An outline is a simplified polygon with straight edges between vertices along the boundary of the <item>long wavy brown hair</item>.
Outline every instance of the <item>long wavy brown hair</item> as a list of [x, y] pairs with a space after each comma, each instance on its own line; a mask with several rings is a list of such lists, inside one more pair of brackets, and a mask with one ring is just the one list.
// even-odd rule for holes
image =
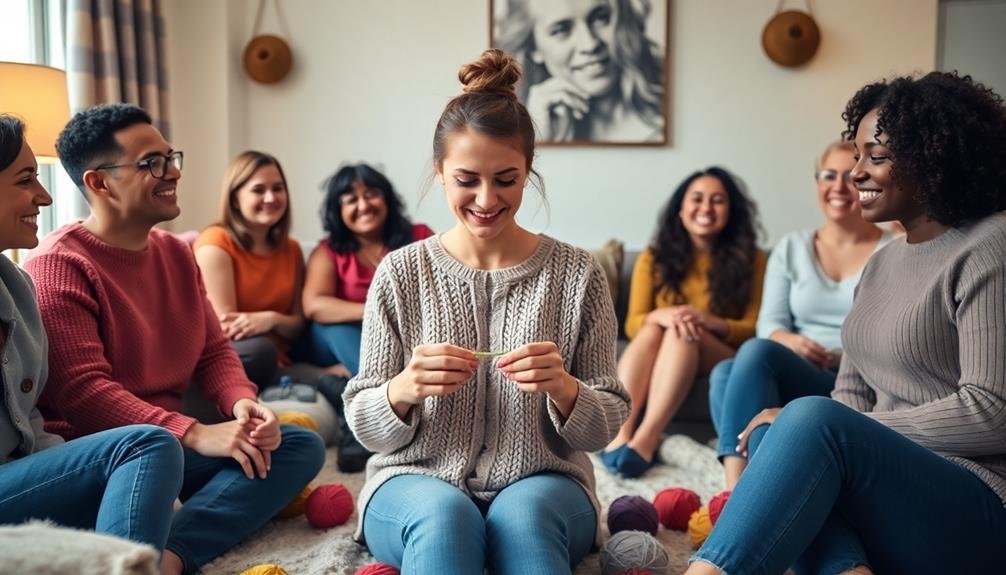
[[274, 249], [284, 244], [288, 238], [291, 225], [291, 208], [289, 198], [289, 190], [283, 169], [276, 158], [266, 153], [250, 150], [242, 153], [231, 162], [224, 180], [220, 204], [220, 220], [217, 225], [224, 227], [232, 237], [236, 241], [246, 250], [252, 250], [253, 241], [247, 221], [241, 213], [235, 197], [237, 193], [260, 168], [271, 165], [277, 168], [287, 192], [287, 203], [286, 210], [280, 220], [268, 229], [266, 238], [269, 248]]
[[756, 206], [742, 191], [731, 174], [722, 168], [716, 166], [691, 174], [678, 186], [659, 216], [657, 233], [650, 247], [661, 279], [654, 291], [654, 297], [663, 289], [668, 289], [673, 296], [675, 305], [685, 303], [680, 286], [694, 264], [695, 250], [692, 240], [681, 220], [680, 211], [688, 188], [698, 177], [711, 176], [719, 180], [728, 195], [729, 211], [726, 225], [713, 242], [708, 279], [710, 298], [710, 312], [720, 316], [735, 319], [742, 316], [749, 302], [754, 274], [753, 269], [758, 250], [757, 240], [760, 229]]

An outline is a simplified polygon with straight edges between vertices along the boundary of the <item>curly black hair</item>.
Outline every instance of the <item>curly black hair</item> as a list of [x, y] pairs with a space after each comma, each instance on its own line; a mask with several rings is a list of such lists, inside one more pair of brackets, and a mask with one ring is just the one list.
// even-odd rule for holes
[[729, 211], [726, 225], [716, 238], [711, 250], [711, 263], [708, 275], [710, 298], [710, 312], [720, 316], [735, 319], [742, 316], [749, 302], [754, 274], [753, 270], [758, 251], [757, 240], [760, 227], [756, 205], [743, 192], [732, 175], [724, 169], [716, 166], [691, 174], [678, 186], [659, 216], [657, 233], [650, 247], [662, 281], [655, 289], [654, 298], [661, 289], [666, 288], [672, 293], [676, 304], [685, 303], [681, 294], [681, 284], [693, 265], [695, 249], [690, 236], [682, 223], [680, 213], [688, 188], [698, 177], [711, 176], [720, 181], [728, 195]]
[[359, 181], [369, 188], [381, 190], [387, 210], [382, 236], [384, 244], [389, 250], [394, 250], [412, 242], [412, 223], [406, 216], [402, 201], [387, 178], [380, 172], [365, 163], [342, 166], [326, 183], [326, 195], [321, 208], [321, 216], [324, 229], [329, 233], [328, 244], [337, 253], [354, 253], [360, 249], [360, 243], [356, 236], [346, 225], [342, 218], [340, 197], [352, 191], [353, 182]]
[[74, 183], [83, 191], [83, 173], [102, 162], [113, 161], [124, 151], [115, 139], [115, 133], [138, 123], [152, 124], [151, 116], [145, 111], [137, 106], [119, 103], [94, 106], [76, 114], [63, 129], [56, 142], [57, 151], [61, 162]]
[[842, 117], [846, 124], [842, 138], [852, 141], [862, 119], [870, 110], [878, 109], [877, 136], [886, 132], [892, 161], [892, 180], [898, 187], [914, 190], [914, 198], [926, 208], [929, 217], [945, 225], [953, 226], [1006, 209], [1006, 109], [1000, 96], [968, 75], [961, 76], [956, 72], [932, 72], [918, 78], [900, 77], [867, 85], [858, 91], [848, 103]]
[[0, 171], [6, 170], [15, 160], [20, 153], [24, 143], [24, 125], [22, 121], [16, 117], [6, 114], [0, 114]]

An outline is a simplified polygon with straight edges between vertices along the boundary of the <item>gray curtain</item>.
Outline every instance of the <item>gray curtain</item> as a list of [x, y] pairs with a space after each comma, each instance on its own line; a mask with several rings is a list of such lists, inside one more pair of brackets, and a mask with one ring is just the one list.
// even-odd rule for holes
[[164, 27], [160, 0], [67, 0], [66, 21], [67, 58], [66, 62], [71, 112], [75, 113], [96, 104], [124, 102], [140, 106], [150, 114], [159, 130], [170, 140], [167, 69], [165, 60]]

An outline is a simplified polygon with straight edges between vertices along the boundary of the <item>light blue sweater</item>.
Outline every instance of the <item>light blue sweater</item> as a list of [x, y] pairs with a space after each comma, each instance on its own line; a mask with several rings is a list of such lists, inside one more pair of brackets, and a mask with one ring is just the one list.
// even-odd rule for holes
[[[792, 232], [783, 237], [772, 251], [766, 269], [761, 307], [756, 328], [756, 337], [767, 338], [774, 332], [781, 329], [802, 335], [817, 342], [827, 349], [841, 348], [841, 326], [852, 306], [855, 287], [859, 281], [862, 270], [841, 281], [836, 281], [826, 275], [820, 267], [814, 248], [815, 229]], [[877, 246], [878, 250], [890, 241], [891, 235], [885, 231]]]

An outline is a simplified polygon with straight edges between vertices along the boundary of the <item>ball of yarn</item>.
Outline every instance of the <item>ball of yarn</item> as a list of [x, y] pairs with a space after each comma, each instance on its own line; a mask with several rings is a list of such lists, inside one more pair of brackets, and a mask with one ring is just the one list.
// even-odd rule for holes
[[698, 549], [704, 542], [709, 535], [713, 527], [709, 515], [708, 507], [702, 507], [691, 516], [688, 525], [688, 532], [693, 548]]
[[399, 575], [400, 571], [396, 568], [390, 565], [382, 563], [372, 563], [359, 568], [353, 575]]
[[296, 517], [304, 514], [308, 498], [314, 489], [311, 485], [306, 487], [291, 500], [284, 509], [283, 509], [276, 515], [279, 517], [285, 519]]
[[617, 575], [630, 569], [642, 570], [657, 575], [664, 575], [668, 572], [670, 559], [668, 553], [661, 543], [648, 533], [637, 531], [621, 531], [612, 536], [605, 544], [600, 551], [600, 563], [602, 575]]
[[309, 496], [306, 503], [305, 514], [309, 523], [316, 528], [325, 529], [344, 524], [354, 512], [354, 503], [352, 494], [343, 486], [338, 484], [329, 484], [317, 487]]
[[631, 568], [620, 572], [616, 575], [654, 575], [652, 572], [640, 569], [635, 568]]
[[666, 528], [681, 531], [686, 531], [689, 519], [694, 512], [698, 510], [701, 505], [700, 497], [693, 491], [682, 488], [668, 488], [659, 492], [654, 499], [653, 504], [658, 514], [659, 520]]
[[309, 415], [305, 413], [297, 411], [286, 411], [278, 415], [277, 418], [280, 424], [285, 424], [297, 426], [311, 430], [317, 433], [319, 431], [319, 427], [316, 421]]
[[649, 532], [652, 536], [657, 533], [659, 524], [657, 511], [651, 503], [642, 497], [634, 495], [630, 496], [626, 495], [618, 498], [613, 501], [608, 510], [607, 523], [611, 534], [628, 530]]
[[712, 524], [715, 525], [727, 501], [731, 494], [731, 491], [722, 491], [713, 497], [708, 504], [709, 517]]
[[240, 575], [288, 575], [288, 573], [280, 566], [273, 564], [261, 564], [252, 567], [242, 572]]

